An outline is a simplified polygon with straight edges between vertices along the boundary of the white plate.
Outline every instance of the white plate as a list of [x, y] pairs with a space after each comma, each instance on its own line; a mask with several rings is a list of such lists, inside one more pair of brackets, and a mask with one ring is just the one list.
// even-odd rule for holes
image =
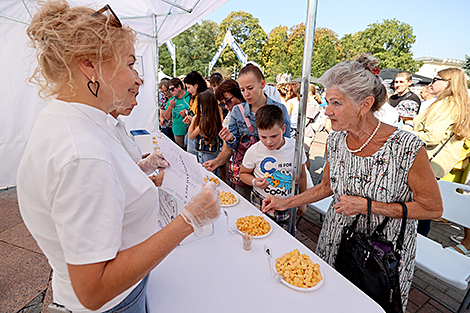
[[[253, 236], [254, 239], [259, 239], [264, 238], [271, 234], [271, 233], [273, 230], [273, 226], [269, 218], [263, 216], [264, 219], [269, 223], [271, 227], [269, 231], [265, 234], [260, 236]], [[243, 232], [235, 226], [235, 227], [238, 233], [242, 235], [243, 235]], [[245, 217], [247, 216], [242, 216]]]
[[237, 201], [235, 203], [226, 205], [220, 204], [221, 207], [228, 207], [235, 206], [237, 203], [238, 205], [239, 199], [238, 195], [237, 195], [233, 193], [232, 193], [235, 197]]
[[[322, 279], [316, 286], [309, 288], [303, 288], [294, 286], [285, 281], [283, 277], [280, 274], [276, 273], [278, 274], [280, 279], [281, 279], [281, 283], [292, 289], [299, 291], [306, 292], [314, 291], [318, 289], [323, 285], [325, 278], [324, 274], [321, 267], [320, 266], [320, 271], [322, 278]], [[281, 257], [285, 254], [282, 255], [278, 257]]]
[[[215, 186], [221, 185], [220, 184], [220, 178], [213, 177], [209, 176], [209, 178], [216, 178], [218, 182], [216, 184], [214, 181]], [[207, 183], [206, 181], [207, 177], [204, 177], [204, 182]]]

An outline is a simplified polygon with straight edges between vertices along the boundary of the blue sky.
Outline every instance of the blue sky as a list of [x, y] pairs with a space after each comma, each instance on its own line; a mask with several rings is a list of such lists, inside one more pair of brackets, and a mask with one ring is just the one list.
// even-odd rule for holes
[[[412, 26], [416, 41], [412, 49], [414, 57], [426, 56], [464, 60], [465, 54], [470, 55], [470, 0], [392, 0], [384, 1], [362, 0], [318, 0], [317, 27], [326, 27], [336, 32], [340, 38], [346, 34], [364, 30], [371, 23], [381, 22], [385, 19], [395, 18]], [[258, 18], [261, 26], [267, 34], [274, 28], [280, 25], [290, 27], [306, 21], [307, 0], [231, 0], [205, 18], [219, 23], [233, 11], [245, 11]]]

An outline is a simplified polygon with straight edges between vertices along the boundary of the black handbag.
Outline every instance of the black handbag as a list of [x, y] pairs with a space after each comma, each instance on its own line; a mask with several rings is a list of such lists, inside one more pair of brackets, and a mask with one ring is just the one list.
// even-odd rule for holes
[[387, 240], [383, 232], [390, 218], [386, 217], [382, 223], [376, 228], [372, 235], [370, 229], [371, 203], [371, 199], [367, 198], [368, 204], [367, 231], [366, 235], [356, 231], [358, 220], [362, 214], [358, 214], [351, 225], [344, 227], [342, 237], [335, 264], [335, 269], [375, 301], [388, 313], [403, 313], [399, 279], [399, 274], [398, 270], [401, 257], [399, 253], [403, 248], [404, 237], [407, 217], [407, 208], [404, 203], [400, 203], [403, 208], [403, 215], [400, 232], [395, 249], [393, 243]]
[[223, 144], [223, 141], [217, 136], [214, 141], [210, 142], [212, 143], [207, 144], [206, 141], [203, 136], [199, 134], [195, 139], [195, 150], [199, 152], [209, 153], [214, 154], [219, 153], [220, 150]]

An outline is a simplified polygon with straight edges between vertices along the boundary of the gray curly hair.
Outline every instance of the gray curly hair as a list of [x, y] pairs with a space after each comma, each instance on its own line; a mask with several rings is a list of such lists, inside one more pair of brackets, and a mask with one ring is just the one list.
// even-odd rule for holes
[[358, 103], [362, 101], [368, 96], [372, 96], [375, 100], [371, 110], [373, 112], [377, 111], [385, 102], [387, 100], [386, 89], [381, 82], [380, 78], [372, 72], [376, 67], [379, 62], [374, 56], [366, 54], [361, 54], [354, 62], [347, 61], [337, 64], [322, 75], [320, 79], [321, 84], [327, 89], [333, 87], [338, 89], [347, 97], [354, 102]]

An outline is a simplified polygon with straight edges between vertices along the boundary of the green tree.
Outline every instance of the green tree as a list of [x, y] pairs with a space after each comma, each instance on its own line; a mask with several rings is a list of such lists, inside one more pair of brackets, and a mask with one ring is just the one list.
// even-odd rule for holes
[[419, 69], [420, 63], [413, 60], [412, 47], [416, 40], [416, 36], [413, 35], [413, 29], [409, 24], [393, 19], [390, 20], [386, 19], [381, 23], [376, 23], [370, 24], [365, 30], [352, 35], [346, 35], [341, 40], [341, 57], [350, 60], [356, 58], [359, 54], [364, 52], [372, 54], [380, 60], [379, 68], [395, 68], [415, 72]]
[[[315, 76], [319, 77], [327, 70], [338, 62], [337, 52], [338, 38], [336, 33], [327, 28], [317, 28], [315, 31], [311, 73]], [[288, 38], [289, 70], [293, 77], [300, 77], [302, 73], [305, 33], [305, 25], [304, 23], [293, 26], [290, 30]]]
[[[205, 20], [200, 23], [195, 24], [174, 38], [172, 40], [176, 47], [176, 76], [184, 75], [192, 71], [197, 71], [203, 75], [208, 64], [217, 50], [215, 43], [215, 39], [217, 35], [218, 29], [217, 23], [209, 20]], [[173, 72], [173, 63], [167, 49], [161, 46], [159, 59], [165, 73], [171, 76]]]
[[285, 26], [280, 26], [275, 28], [270, 32], [266, 41], [264, 45], [262, 54], [263, 62], [265, 66], [265, 75], [266, 81], [271, 82], [275, 82], [277, 74], [287, 72], [289, 69], [289, 57], [287, 49], [288, 28]]
[[329, 69], [338, 63], [337, 50], [337, 39], [329, 34], [325, 33], [318, 38], [318, 43], [314, 45], [314, 49], [312, 61], [312, 66], [311, 71], [312, 75], [316, 77], [320, 77]]
[[173, 61], [165, 43], [159, 47], [159, 65], [162, 70], [166, 75], [173, 76]]
[[288, 69], [292, 76], [292, 78], [296, 78], [301, 76], [303, 59], [303, 53], [305, 37], [305, 24], [301, 23], [290, 28], [289, 33], [287, 45], [288, 45], [289, 63]]
[[465, 59], [462, 63], [462, 68], [467, 75], [470, 75], [470, 56], [466, 55], [465, 54]]
[[[462, 68], [468, 77], [469, 75], [470, 77], [470, 56], [466, 55], [465, 54], [465, 59], [462, 63]], [[468, 88], [470, 88], [470, 80], [467, 80]]]
[[[240, 11], [230, 13], [219, 25], [219, 30], [216, 42], [216, 49], [221, 44], [225, 36], [226, 32], [230, 29], [231, 33], [246, 55], [249, 61], [254, 61], [263, 66], [262, 52], [263, 46], [268, 36], [259, 24], [259, 20], [248, 13]], [[233, 67], [235, 65], [240, 66], [241, 64], [234, 53], [228, 45], [227, 46], [219, 59], [217, 66]]]

